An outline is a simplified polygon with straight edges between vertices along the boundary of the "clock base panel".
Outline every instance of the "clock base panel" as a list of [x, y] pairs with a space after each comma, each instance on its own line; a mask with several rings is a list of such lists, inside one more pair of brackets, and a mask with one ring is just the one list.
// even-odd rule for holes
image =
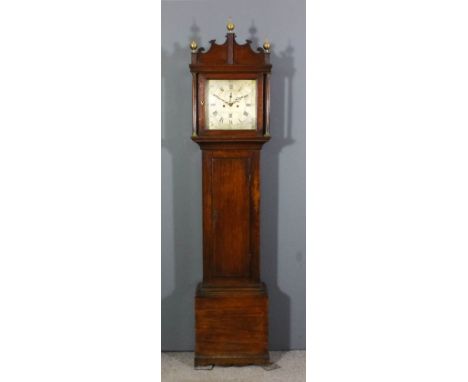
[[263, 283], [258, 289], [250, 287], [241, 292], [238, 288], [218, 288], [212, 293], [208, 290], [198, 286], [195, 301], [195, 366], [220, 365], [224, 366], [235, 365], [262, 365], [269, 364], [268, 341], [268, 295]]

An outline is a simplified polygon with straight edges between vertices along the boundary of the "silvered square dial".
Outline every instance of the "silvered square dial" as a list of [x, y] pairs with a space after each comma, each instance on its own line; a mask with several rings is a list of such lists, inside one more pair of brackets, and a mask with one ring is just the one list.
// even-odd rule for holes
[[206, 81], [205, 94], [205, 117], [206, 125], [209, 130], [255, 130], [257, 126], [257, 82], [255, 79], [243, 80], [225, 80], [211, 79]]

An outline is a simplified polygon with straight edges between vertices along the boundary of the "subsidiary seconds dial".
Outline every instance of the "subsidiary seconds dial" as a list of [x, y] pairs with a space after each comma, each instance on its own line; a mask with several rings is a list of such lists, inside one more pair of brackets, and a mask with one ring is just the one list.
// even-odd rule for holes
[[256, 80], [216, 80], [212, 79], [207, 81], [205, 101], [206, 102], [205, 113], [205, 118], [208, 129], [213, 130], [255, 130], [257, 123], [257, 84]]

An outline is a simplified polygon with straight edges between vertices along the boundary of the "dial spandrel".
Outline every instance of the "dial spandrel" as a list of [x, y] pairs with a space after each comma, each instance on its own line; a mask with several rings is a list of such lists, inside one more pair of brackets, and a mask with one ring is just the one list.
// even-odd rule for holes
[[205, 93], [206, 97], [205, 119], [208, 130], [255, 130], [257, 123], [257, 84], [256, 80], [212, 80], [207, 80]]

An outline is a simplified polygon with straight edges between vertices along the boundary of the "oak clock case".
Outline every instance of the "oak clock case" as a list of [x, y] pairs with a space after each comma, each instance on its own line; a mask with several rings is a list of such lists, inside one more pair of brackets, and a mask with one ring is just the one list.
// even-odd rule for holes
[[247, 39], [246, 44], [238, 44], [235, 39], [234, 25], [229, 23], [225, 42], [219, 45], [212, 39], [210, 49], [197, 48], [196, 42], [191, 43], [192, 101], [192, 140], [199, 144], [202, 154], [203, 254], [203, 279], [198, 285], [195, 295], [195, 366], [269, 364], [268, 341], [268, 297], [266, 285], [260, 280], [260, 170], [260, 154], [262, 146], [270, 139], [269, 128], [270, 87], [269, 82], [271, 67], [269, 60], [269, 42], [255, 52]]

